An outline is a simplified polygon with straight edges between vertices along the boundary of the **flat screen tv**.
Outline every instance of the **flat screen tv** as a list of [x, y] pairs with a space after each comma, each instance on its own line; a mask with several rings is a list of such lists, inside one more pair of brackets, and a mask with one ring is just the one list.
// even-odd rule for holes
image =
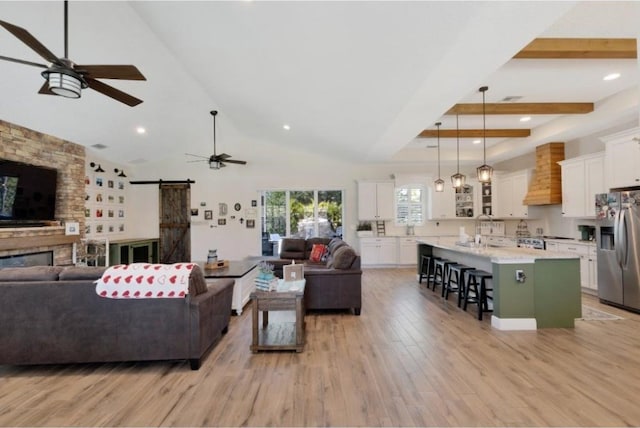
[[31, 165], [24, 163], [0, 159], [0, 223], [4, 225], [13, 224], [30, 224], [55, 219], [55, 212], [57, 173], [55, 169]]

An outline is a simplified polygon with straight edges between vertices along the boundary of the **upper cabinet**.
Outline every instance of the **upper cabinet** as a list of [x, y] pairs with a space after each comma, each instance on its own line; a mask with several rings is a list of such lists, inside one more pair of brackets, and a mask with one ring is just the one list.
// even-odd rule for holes
[[563, 217], [575, 217], [586, 218], [595, 216], [595, 212], [594, 203], [596, 194], [606, 192], [604, 176], [604, 169], [605, 157], [604, 152], [579, 157], [566, 160], [559, 163], [562, 169], [562, 213]]
[[496, 174], [493, 183], [494, 193], [493, 191], [495, 217], [508, 219], [511, 218], [528, 218], [529, 207], [522, 202], [527, 194], [531, 173], [530, 169], [506, 174]]
[[393, 181], [358, 181], [358, 219], [364, 221], [375, 221], [392, 220], [394, 217], [394, 208], [395, 204], [394, 197], [395, 185]]
[[612, 188], [639, 186], [640, 184], [640, 151], [640, 128], [634, 128], [601, 139], [606, 143], [605, 155], [606, 169], [606, 188]]
[[436, 192], [433, 183], [429, 188], [428, 218], [430, 220], [456, 219], [455, 198], [456, 194], [454, 188], [449, 183], [445, 183], [444, 190], [443, 192]]

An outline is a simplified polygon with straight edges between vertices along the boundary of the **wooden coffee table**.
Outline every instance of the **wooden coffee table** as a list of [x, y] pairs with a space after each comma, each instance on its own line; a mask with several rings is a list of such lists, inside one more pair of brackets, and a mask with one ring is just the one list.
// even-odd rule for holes
[[[253, 308], [253, 340], [250, 348], [253, 353], [264, 350], [294, 350], [302, 353], [305, 344], [304, 299], [305, 280], [304, 280], [286, 282], [279, 280], [278, 291], [253, 291], [250, 296]], [[280, 322], [269, 325], [269, 311], [295, 311], [295, 322]], [[262, 330], [258, 327], [259, 311], [262, 311]]]

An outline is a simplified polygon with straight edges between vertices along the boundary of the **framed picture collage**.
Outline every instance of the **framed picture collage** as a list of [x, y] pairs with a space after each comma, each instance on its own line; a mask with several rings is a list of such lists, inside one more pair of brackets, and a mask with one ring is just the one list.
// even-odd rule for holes
[[112, 236], [125, 233], [126, 221], [126, 183], [124, 178], [115, 176], [113, 178], [106, 173], [92, 172], [85, 175], [85, 235], [88, 237], [112, 237]]

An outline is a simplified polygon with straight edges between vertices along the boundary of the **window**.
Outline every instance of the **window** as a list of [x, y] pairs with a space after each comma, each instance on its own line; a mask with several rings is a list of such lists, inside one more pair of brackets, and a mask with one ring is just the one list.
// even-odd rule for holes
[[424, 225], [424, 199], [425, 191], [423, 186], [417, 185], [404, 186], [396, 189], [396, 195], [395, 202], [396, 210], [395, 221], [396, 225]]
[[266, 191], [262, 192], [263, 207], [262, 205], [263, 242], [263, 254], [275, 251], [269, 249], [269, 243], [284, 236], [304, 238], [317, 237], [342, 237], [343, 221], [343, 190], [287, 190], [285, 191]]

